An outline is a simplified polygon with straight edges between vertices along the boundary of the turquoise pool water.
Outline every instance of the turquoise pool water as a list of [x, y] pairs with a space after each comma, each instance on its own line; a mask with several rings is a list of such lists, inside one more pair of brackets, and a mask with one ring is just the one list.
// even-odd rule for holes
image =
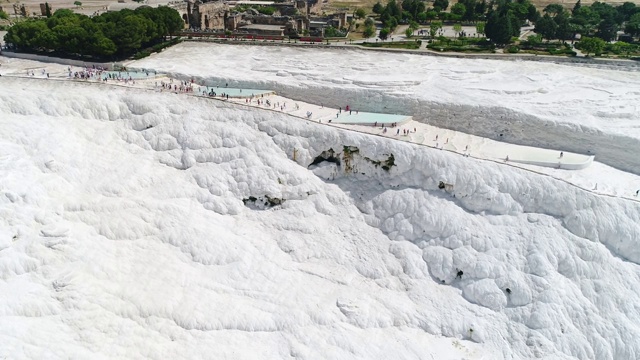
[[222, 93], [227, 94], [231, 97], [244, 97], [257, 96], [275, 93], [271, 90], [248, 89], [244, 89], [221, 87], [210, 87], [200, 86], [199, 89], [200, 93], [206, 90], [207, 94], [211, 91], [216, 92], [216, 96], [220, 96]]
[[402, 115], [388, 114], [376, 113], [360, 112], [357, 114], [353, 110], [350, 116], [348, 112], [343, 111], [338, 118], [333, 118], [331, 123], [348, 124], [361, 124], [372, 125], [376, 123], [381, 124], [401, 123], [405, 121], [410, 120], [409, 116]]

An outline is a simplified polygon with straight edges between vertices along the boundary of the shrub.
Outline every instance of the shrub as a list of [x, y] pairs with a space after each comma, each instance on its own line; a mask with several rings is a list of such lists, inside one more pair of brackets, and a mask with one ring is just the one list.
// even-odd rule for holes
[[485, 52], [489, 51], [492, 52], [496, 52], [492, 48], [488, 47], [482, 47], [460, 46], [448, 46], [440, 44], [427, 44], [427, 48], [438, 51], [457, 52]]
[[576, 56], [576, 52], [572, 50], [568, 49], [551, 49], [551, 48], [546, 50], [552, 55], [565, 55]]
[[149, 56], [151, 55], [151, 52], [146, 50], [144, 50], [137, 53], [133, 56], [134, 60], [138, 60]]
[[344, 29], [338, 29], [331, 26], [330, 26], [325, 29], [325, 37], [344, 37], [348, 34], [347, 33]]
[[364, 21], [365, 26], [373, 26], [375, 25], [374, 20], [370, 17], [368, 17], [365, 21], [365, 23]]
[[514, 45], [510, 45], [505, 49], [507, 53], [517, 53], [521, 50], [520, 49], [518, 46]]
[[272, 15], [276, 12], [277, 9], [275, 7], [269, 6], [258, 7], [257, 11], [262, 14], [271, 16]]

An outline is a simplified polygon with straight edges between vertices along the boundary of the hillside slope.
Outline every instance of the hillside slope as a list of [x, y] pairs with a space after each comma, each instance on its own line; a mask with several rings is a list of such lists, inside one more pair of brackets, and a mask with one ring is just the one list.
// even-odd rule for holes
[[[114, 358], [376, 358], [473, 359], [477, 358], [630, 359], [640, 354], [639, 269], [640, 207], [628, 201], [599, 197], [535, 174], [438, 151], [308, 123], [279, 114], [202, 99], [89, 84], [4, 78], [0, 79], [0, 150], [0, 294], [0, 356], [11, 358], [69, 357]], [[437, 188], [441, 180], [455, 185], [452, 194]], [[339, 163], [322, 161], [332, 150]]]
[[631, 149], [640, 149], [640, 73], [536, 62], [445, 58], [411, 54], [385, 53], [360, 50], [306, 48], [300, 47], [221, 45], [186, 42], [156, 55], [133, 63], [132, 67], [157, 69], [187, 80], [192, 78], [210, 85], [271, 89], [288, 98], [335, 107], [349, 105], [356, 110], [411, 115], [417, 120], [437, 126], [513, 143], [596, 155], [596, 160], [628, 172], [640, 174], [640, 160]]

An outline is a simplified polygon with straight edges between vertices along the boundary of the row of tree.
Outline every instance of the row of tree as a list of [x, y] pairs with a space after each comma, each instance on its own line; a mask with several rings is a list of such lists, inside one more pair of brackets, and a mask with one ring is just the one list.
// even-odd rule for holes
[[617, 7], [604, 3], [596, 2], [589, 6], [582, 6], [579, 0], [570, 12], [559, 4], [550, 4], [543, 10], [544, 16], [540, 17], [536, 23], [535, 31], [546, 39], [572, 40], [576, 34], [600, 38], [606, 41], [615, 40], [617, 31], [623, 29], [632, 36], [640, 35], [640, 8], [633, 3], [627, 2]]
[[77, 55], [94, 57], [104, 59], [115, 57], [123, 57], [131, 55], [143, 48], [151, 46], [163, 41], [165, 37], [173, 35], [183, 28], [184, 23], [177, 10], [164, 6], [153, 8], [145, 6], [132, 10], [127, 9], [116, 12], [109, 12], [93, 17], [74, 13], [67, 9], [60, 9], [45, 19], [32, 19], [17, 23], [9, 29], [4, 39], [8, 46], [19, 50], [38, 51], [54, 51], [73, 56]]
[[497, 44], [506, 44], [510, 43], [512, 38], [520, 35], [520, 27], [527, 21], [536, 21], [539, 17], [539, 13], [535, 8], [532, 3], [527, 0], [517, 1], [518, 2], [503, 1], [499, 2], [496, 7], [490, 7], [486, 17], [485, 34], [491, 41]]
[[[492, 1], [488, 3], [484, 0], [460, 0], [452, 6], [449, 13], [445, 12], [449, 6], [449, 0], [435, 0], [433, 4], [434, 8], [426, 8], [425, 2], [418, 0], [404, 0], [401, 5], [394, 0], [390, 0], [385, 6], [380, 3], [376, 3], [373, 8], [373, 12], [378, 14], [384, 28], [388, 28], [393, 31], [399, 24], [423, 23], [437, 19], [452, 21], [457, 21], [472, 22], [483, 21], [489, 17], [495, 10], [499, 10], [500, 14], [506, 15], [506, 12], [511, 12], [514, 18], [521, 21], [528, 20], [534, 20], [538, 13], [534, 5], [528, 0], [518, 0], [514, 1], [504, 0]], [[513, 19], [513, 25], [519, 27]]]
[[[559, 4], [551, 4], [545, 7], [542, 15], [529, 0], [494, 0], [489, 3], [484, 0], [460, 0], [450, 8], [450, 12], [446, 20], [457, 20], [470, 22], [485, 21], [484, 34], [496, 44], [509, 44], [512, 38], [519, 35], [521, 26], [527, 22], [536, 24], [535, 31], [546, 39], [554, 39], [567, 40], [574, 39], [577, 33], [583, 36], [600, 38], [606, 41], [615, 40], [617, 30], [623, 29], [632, 36], [640, 36], [640, 7], [628, 1], [617, 7], [597, 1], [589, 6], [582, 6], [579, 0], [570, 12]], [[425, 2], [418, 0], [404, 0], [401, 5], [395, 0], [390, 0], [387, 4], [376, 3], [373, 8], [373, 12], [378, 14], [383, 26], [383, 30], [392, 32], [399, 24], [407, 24], [411, 25], [426, 22], [438, 18], [443, 18], [442, 14], [449, 6], [449, 0], [435, 0], [432, 8], [426, 8]]]
[[[418, 23], [423, 23], [437, 19], [449, 21], [461, 21], [472, 22], [484, 19], [487, 11], [492, 5], [488, 4], [485, 0], [460, 0], [450, 8], [450, 12], [445, 12], [449, 6], [449, 0], [435, 0], [432, 8], [427, 8], [424, 1], [418, 0], [404, 0], [401, 5], [394, 0], [390, 0], [385, 6], [378, 2], [374, 5], [373, 12], [379, 15], [384, 26], [392, 29], [399, 23], [403, 23], [407, 24], [411, 21]], [[491, 4], [495, 3], [492, 0]]]
[[460, 0], [451, 7], [451, 13], [447, 17], [442, 15], [449, 5], [448, 0], [435, 0], [433, 8], [427, 9], [424, 2], [420, 0], [404, 0], [400, 6], [395, 0], [390, 0], [384, 7], [380, 2], [374, 5], [373, 11], [379, 14], [385, 32], [392, 31], [401, 23], [409, 24], [410, 29], [417, 29], [416, 24], [443, 17], [446, 20], [476, 22], [487, 19], [486, 26], [483, 26], [483, 30], [495, 43], [504, 44], [509, 42], [512, 36], [517, 36], [524, 21], [534, 21], [539, 15], [534, 5], [528, 0], [502, 0], [492, 1], [488, 4], [485, 0]]

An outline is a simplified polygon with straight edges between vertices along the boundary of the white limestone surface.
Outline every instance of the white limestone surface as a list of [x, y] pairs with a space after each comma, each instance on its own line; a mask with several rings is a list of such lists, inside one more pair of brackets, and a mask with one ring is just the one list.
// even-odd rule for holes
[[[640, 206], [627, 200], [597, 196], [545, 176], [409, 144], [300, 121], [284, 114], [178, 95], [92, 84], [1, 77], [0, 82], [0, 292], [0, 356], [10, 358], [256, 358], [577, 359], [631, 359], [640, 353], [639, 274]], [[308, 166], [332, 148], [341, 166], [326, 162]], [[448, 193], [438, 188], [440, 180], [455, 185]]]
[[321, 49], [279, 46], [224, 45], [187, 42], [131, 64], [132, 67], [153, 68], [184, 78], [193, 78], [209, 84], [228, 83], [230, 87], [259, 88], [272, 89], [284, 97], [335, 107], [349, 105], [360, 110], [410, 115], [416, 120], [481, 136], [519, 144], [596, 155], [597, 160], [626, 171], [640, 173], [640, 159], [631, 149], [640, 148], [640, 72], [611, 70], [602, 68], [521, 61], [462, 59], [345, 49]]

